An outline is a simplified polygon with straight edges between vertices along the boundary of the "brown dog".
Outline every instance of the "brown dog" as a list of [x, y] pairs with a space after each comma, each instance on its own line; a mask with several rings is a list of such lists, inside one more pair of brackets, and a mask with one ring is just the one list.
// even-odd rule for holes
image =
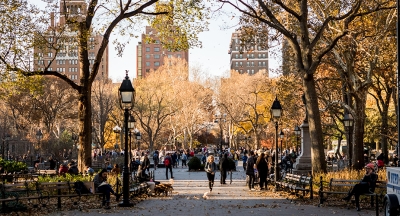
[[154, 191], [155, 195], [159, 196], [161, 195], [168, 196], [168, 193], [171, 193], [173, 190], [173, 188], [171, 184], [158, 184], [160, 185], [156, 185]]

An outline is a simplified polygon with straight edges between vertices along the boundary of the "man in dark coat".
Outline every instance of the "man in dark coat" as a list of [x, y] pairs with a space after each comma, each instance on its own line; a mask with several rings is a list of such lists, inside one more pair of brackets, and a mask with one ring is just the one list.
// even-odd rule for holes
[[223, 156], [223, 157], [220, 162], [220, 168], [221, 178], [220, 183], [222, 184], [226, 184], [227, 171], [231, 170], [230, 169], [228, 158], [228, 154], [226, 152]]

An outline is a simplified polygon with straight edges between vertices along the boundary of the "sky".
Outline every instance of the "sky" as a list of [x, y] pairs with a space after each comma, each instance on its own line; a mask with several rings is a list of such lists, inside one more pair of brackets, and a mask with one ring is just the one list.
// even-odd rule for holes
[[[201, 71], [205, 73], [206, 77], [228, 77], [230, 68], [230, 56], [228, 53], [231, 36], [232, 34], [238, 26], [238, 18], [240, 14], [227, 4], [217, 13], [213, 13], [207, 32], [203, 32], [199, 34], [199, 39], [202, 43], [202, 48], [193, 48], [189, 50], [189, 67], [196, 67], [201, 69]], [[109, 50], [109, 77], [113, 79], [114, 82], [121, 82], [125, 76], [125, 70], [129, 70], [129, 77], [135, 78], [136, 74], [136, 46], [140, 40], [140, 38], [132, 38], [126, 46], [122, 57], [119, 57], [111, 41], [113, 41], [117, 35], [112, 35], [110, 39]], [[270, 55], [269, 62], [270, 76], [275, 76], [271, 73], [271, 69], [276, 69], [280, 63], [280, 58], [275, 58]], [[36, 0], [30, 0], [30, 2], [43, 6], [46, 5]]]

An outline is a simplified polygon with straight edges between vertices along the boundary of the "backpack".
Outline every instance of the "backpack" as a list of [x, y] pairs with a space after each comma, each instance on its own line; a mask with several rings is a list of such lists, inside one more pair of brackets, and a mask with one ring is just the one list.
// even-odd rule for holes
[[164, 165], [167, 166], [165, 167], [170, 166], [170, 159], [169, 158], [165, 158], [164, 161]]
[[91, 193], [89, 189], [87, 189], [87, 188], [82, 181], [78, 181], [74, 183], [74, 187], [77, 194], [79, 195], [83, 194], [87, 194]]
[[187, 160], [187, 155], [185, 154], [182, 155], [182, 160]]

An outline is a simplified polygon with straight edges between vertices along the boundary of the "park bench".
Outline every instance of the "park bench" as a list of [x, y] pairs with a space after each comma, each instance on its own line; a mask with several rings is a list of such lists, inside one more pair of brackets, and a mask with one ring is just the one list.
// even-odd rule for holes
[[22, 201], [26, 201], [28, 204], [32, 204], [34, 208], [37, 208], [40, 200], [41, 196], [37, 191], [35, 187], [35, 183], [33, 182], [19, 182], [21, 183], [8, 184], [2, 184], [0, 185], [1, 195], [0, 202], [2, 203], [1, 208], [2, 206], [1, 212], [6, 212], [15, 211], [15, 209]]
[[54, 176], [58, 175], [58, 171], [56, 170], [38, 170], [37, 173], [39, 175]]
[[313, 197], [312, 182], [312, 178], [311, 176], [299, 175], [288, 173], [281, 179], [281, 180], [276, 183], [279, 187], [279, 188], [287, 191], [293, 194], [302, 198], [303, 198], [307, 195], [305, 194], [310, 194], [310, 199], [314, 198]]
[[[319, 194], [319, 206], [323, 204], [324, 201], [326, 201], [329, 195], [334, 195], [334, 194], [343, 196], [348, 194], [351, 189], [357, 184], [360, 183], [360, 180], [346, 179], [337, 179], [331, 178], [329, 182], [323, 181], [322, 175], [320, 178], [320, 186], [318, 194]], [[370, 196], [371, 198], [370, 203], [371, 207], [375, 207], [376, 215], [379, 216], [379, 200], [383, 200], [382, 199], [385, 193], [386, 187], [386, 181], [377, 181], [376, 184], [375, 190], [368, 193], [361, 194], [361, 196]]]

